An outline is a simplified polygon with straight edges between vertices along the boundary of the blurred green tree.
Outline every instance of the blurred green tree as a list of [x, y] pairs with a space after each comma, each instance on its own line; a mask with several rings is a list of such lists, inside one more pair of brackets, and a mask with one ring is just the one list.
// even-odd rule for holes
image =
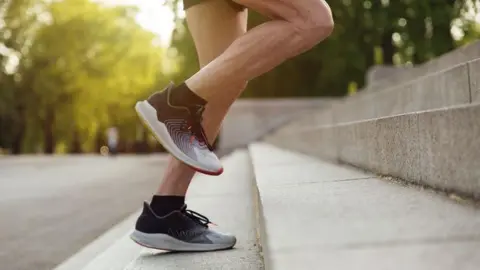
[[20, 84], [21, 77], [17, 72], [18, 63], [23, 60], [24, 54], [27, 53], [32, 44], [31, 40], [36, 29], [39, 25], [39, 13], [43, 5], [43, 1], [27, 0], [2, 0], [0, 3], [0, 64], [1, 62], [0, 74], [0, 147], [9, 148], [12, 152], [17, 153], [21, 152], [22, 140], [26, 130], [25, 117], [25, 105], [15, 97], [22, 94], [24, 90]]
[[21, 127], [21, 132], [13, 133], [15, 144], [13, 152], [34, 151], [40, 146], [46, 154], [61, 151], [80, 152], [94, 150], [99, 136], [103, 136], [107, 127], [114, 125], [119, 128], [123, 145], [133, 145], [137, 137], [138, 122], [133, 108], [136, 100], [150, 91], [160, 75], [163, 51], [159, 45], [154, 34], [143, 29], [135, 21], [135, 9], [127, 7], [106, 7], [88, 0], [66, 0], [52, 2], [44, 7], [43, 19], [27, 43], [31, 44], [28, 49], [21, 52], [21, 57], [13, 77], [17, 79], [10, 98], [20, 108], [4, 109], [19, 120], [13, 127]]

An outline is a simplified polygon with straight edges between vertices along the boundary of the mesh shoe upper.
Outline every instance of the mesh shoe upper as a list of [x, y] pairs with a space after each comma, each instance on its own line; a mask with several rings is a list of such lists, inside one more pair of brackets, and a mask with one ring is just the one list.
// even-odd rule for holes
[[169, 102], [169, 95], [173, 85], [170, 85], [165, 91], [155, 93], [146, 100], [154, 107], [157, 112], [158, 121], [162, 122], [165, 126], [174, 144], [188, 157], [197, 162], [201, 163], [205, 166], [211, 166], [213, 170], [218, 166], [219, 160], [213, 152], [213, 147], [209, 144], [201, 123], [204, 106], [195, 104], [184, 106], [177, 106]]
[[193, 211], [187, 209], [186, 205], [181, 209], [173, 212], [163, 217], [156, 216], [147, 203], [144, 203], [143, 211], [136, 223], [136, 230], [149, 234], [166, 234], [181, 241], [194, 244], [224, 244], [233, 246], [236, 241], [235, 237], [231, 235], [218, 232], [211, 230], [208, 226], [210, 222], [207, 218]]

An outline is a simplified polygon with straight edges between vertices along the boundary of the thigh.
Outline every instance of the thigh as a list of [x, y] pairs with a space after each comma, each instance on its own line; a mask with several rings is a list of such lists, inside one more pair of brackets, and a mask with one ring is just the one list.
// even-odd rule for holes
[[231, 45], [231, 43], [246, 32], [247, 28], [247, 10], [238, 9], [226, 0], [207, 0], [192, 6], [186, 10], [186, 16], [189, 29], [194, 41], [200, 64], [203, 67], [217, 57]]

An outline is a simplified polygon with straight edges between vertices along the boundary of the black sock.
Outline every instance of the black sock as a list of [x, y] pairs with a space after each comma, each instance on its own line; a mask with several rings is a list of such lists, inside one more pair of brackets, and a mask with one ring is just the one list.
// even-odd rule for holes
[[195, 105], [201, 105], [203, 106], [208, 102], [202, 98], [195, 93], [184, 83], [183, 83], [171, 90], [171, 98], [170, 100], [173, 105], [182, 105], [186, 106]]
[[173, 211], [178, 210], [184, 205], [185, 201], [185, 197], [183, 196], [163, 196], [155, 195], [152, 199], [150, 206], [155, 214], [159, 216], [164, 216], [172, 212]]

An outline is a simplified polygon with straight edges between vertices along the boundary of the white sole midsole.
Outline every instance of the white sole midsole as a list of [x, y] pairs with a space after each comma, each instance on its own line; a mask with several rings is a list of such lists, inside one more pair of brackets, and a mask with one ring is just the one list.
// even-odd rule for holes
[[139, 244], [149, 248], [160, 249], [158, 250], [181, 251], [207, 251], [225, 249], [233, 247], [234, 243], [208, 244], [188, 243], [174, 238], [166, 234], [146, 234], [136, 230], [135, 230], [130, 235], [131, 239]]

